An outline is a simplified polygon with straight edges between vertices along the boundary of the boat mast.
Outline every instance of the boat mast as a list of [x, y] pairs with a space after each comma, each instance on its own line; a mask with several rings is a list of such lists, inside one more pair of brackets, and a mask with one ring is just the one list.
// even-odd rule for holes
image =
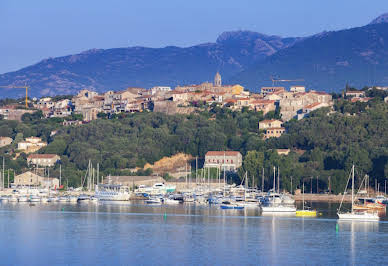
[[274, 173], [273, 171], [273, 192], [276, 192], [276, 169], [274, 165], [273, 169]]
[[264, 167], [262, 167], [262, 185], [261, 183], [262, 187], [261, 185], [262, 191], [263, 193], [264, 191]]
[[223, 170], [224, 184], [224, 195], [225, 197], [226, 183], [225, 168], [225, 150], [224, 153], [224, 157], [223, 166], [224, 166]]
[[354, 208], [353, 210], [354, 196], [354, 165], [353, 163], [352, 170], [352, 214], [353, 212]]
[[277, 192], [280, 193], [280, 178], [279, 174], [280, 170], [279, 171], [279, 167], [278, 165], [277, 179], [278, 177], [277, 182]]
[[303, 184], [302, 195], [303, 209], [304, 210], [305, 209], [304, 200], [304, 181]]

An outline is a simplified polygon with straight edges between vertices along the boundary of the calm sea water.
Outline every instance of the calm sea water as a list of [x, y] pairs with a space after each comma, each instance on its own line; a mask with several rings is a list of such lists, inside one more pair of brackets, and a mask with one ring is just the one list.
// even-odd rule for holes
[[311, 265], [371, 265], [386, 264], [388, 257], [388, 224], [385, 220], [378, 222], [337, 222], [335, 215], [337, 205], [321, 204], [316, 205], [322, 215], [317, 218], [300, 218], [284, 216], [263, 216], [256, 210], [221, 210], [216, 207], [185, 205], [163, 207], [159, 206], [147, 206], [138, 202], [123, 204], [108, 203], [54, 204], [38, 204], [34, 206], [17, 203], [4, 203], [0, 205], [0, 265], [9, 265], [177, 265]]

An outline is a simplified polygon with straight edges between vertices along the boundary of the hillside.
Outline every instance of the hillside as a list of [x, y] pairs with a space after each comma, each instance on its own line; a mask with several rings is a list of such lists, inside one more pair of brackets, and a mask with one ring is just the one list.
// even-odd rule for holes
[[[36, 64], [17, 71], [0, 75], [0, 85], [16, 85], [27, 84], [31, 87], [30, 94], [34, 96], [66, 94], [75, 93], [82, 88], [88, 88], [100, 91], [111, 89], [116, 90], [127, 87], [143, 87], [148, 88], [159, 85], [170, 86], [199, 83], [205, 81], [212, 81], [215, 73], [219, 70], [224, 78], [230, 77], [243, 70], [255, 62], [275, 53], [279, 50], [294, 44], [300, 38], [284, 38], [246, 31], [236, 31], [234, 32], [226, 32], [220, 35], [215, 43], [207, 43], [185, 48], [175, 47], [155, 48], [137, 47], [106, 49], [93, 49], [79, 54], [46, 59]], [[23, 96], [23, 90], [1, 89], [0, 97], [13, 96]]]
[[[384, 178], [388, 173], [388, 151], [387, 147], [388, 133], [388, 105], [381, 100], [388, 95], [386, 93], [367, 103], [352, 103], [341, 99], [337, 100], [334, 107], [336, 112], [328, 114], [329, 110], [325, 108], [312, 112], [309, 117], [299, 121], [291, 121], [285, 124], [287, 133], [277, 139], [263, 140], [257, 125], [258, 121], [265, 118], [261, 113], [245, 110], [236, 112], [217, 107], [196, 114], [186, 115], [167, 115], [159, 113], [147, 113], [123, 114], [113, 119], [99, 119], [85, 125], [72, 127], [63, 127], [59, 118], [42, 119], [37, 115], [24, 116], [24, 124], [14, 121], [0, 120], [0, 136], [9, 136], [19, 141], [28, 136], [39, 136], [50, 144], [38, 153], [53, 153], [61, 156], [62, 166], [62, 177], [69, 180], [70, 186], [78, 186], [90, 159], [94, 164], [99, 163], [101, 175], [132, 175], [131, 168], [148, 166], [154, 163], [158, 168], [154, 170], [161, 174], [168, 169], [163, 168], [165, 159], [158, 163], [162, 158], [170, 157], [180, 153], [198, 157], [201, 163], [206, 152], [210, 150], [236, 150], [243, 154], [243, 167], [238, 176], [233, 176], [238, 184], [247, 171], [249, 176], [255, 176], [258, 185], [262, 167], [265, 169], [265, 184], [268, 189], [272, 184], [271, 177], [273, 166], [279, 166], [282, 186], [289, 189], [291, 175], [295, 184], [301, 184], [302, 179], [307, 183], [311, 176], [319, 177], [321, 189], [327, 189], [329, 175], [335, 192], [342, 191], [351, 163], [355, 163], [357, 171], [357, 182], [366, 174], [384, 183]], [[11, 147], [0, 148], [0, 155], [5, 157], [6, 165], [20, 174], [26, 169], [26, 157], [23, 152], [15, 161], [11, 157], [17, 146], [14, 142]], [[292, 150], [288, 156], [278, 155], [274, 149], [287, 148]], [[59, 176], [59, 165], [49, 171], [52, 176]], [[149, 169], [135, 174], [151, 174]], [[58, 130], [57, 135], [51, 136], [52, 130]]]
[[344, 88], [347, 83], [352, 86], [361, 88], [367, 85], [384, 86], [388, 84], [388, 24], [382, 18], [367, 26], [332, 32], [326, 32], [312, 36], [292, 46], [282, 50], [253, 65], [229, 81], [239, 83], [252, 88], [256, 88], [260, 86], [270, 85], [269, 76], [279, 77], [283, 79], [304, 79], [306, 82], [299, 82], [311, 89], [331, 91], [338, 91]]

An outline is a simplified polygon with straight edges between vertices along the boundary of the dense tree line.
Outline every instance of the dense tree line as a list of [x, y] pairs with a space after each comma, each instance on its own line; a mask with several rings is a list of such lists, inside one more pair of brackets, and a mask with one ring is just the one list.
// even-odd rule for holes
[[[288, 190], [294, 190], [304, 182], [314, 181], [314, 192], [316, 179], [318, 177], [319, 190], [327, 190], [329, 178], [334, 192], [342, 191], [352, 162], [356, 165], [358, 181], [366, 174], [382, 183], [388, 174], [388, 105], [383, 102], [381, 96], [368, 103], [351, 103], [338, 98], [333, 110], [323, 108], [311, 113], [309, 117], [299, 121], [292, 120], [284, 124], [288, 132], [278, 139], [263, 140], [262, 133], [258, 129], [258, 121], [267, 118], [275, 118], [279, 116], [279, 110], [269, 113], [264, 117], [262, 113], [247, 110], [237, 111], [213, 106], [207, 110], [187, 115], [169, 115], [147, 112], [132, 114], [122, 114], [111, 117], [101, 116], [101, 118], [81, 126], [62, 127], [62, 119], [42, 119], [39, 113], [23, 116], [23, 122], [0, 120], [0, 135], [16, 138], [16, 142], [28, 136], [39, 136], [50, 144], [39, 152], [61, 154], [62, 173], [71, 186], [78, 186], [90, 159], [95, 164], [99, 163], [101, 175], [116, 174], [133, 174], [130, 169], [154, 162], [165, 156], [171, 156], [181, 151], [203, 159], [205, 153], [210, 150], [238, 150], [244, 155], [243, 166], [237, 174], [228, 177], [238, 183], [247, 171], [251, 183], [261, 187], [263, 171], [265, 190], [273, 186], [273, 167], [280, 170], [281, 187]], [[16, 151], [16, 144], [0, 150], [5, 155], [7, 165], [19, 172], [26, 168], [25, 156], [23, 152], [17, 160], [11, 160], [11, 153]], [[289, 148], [292, 152], [286, 156], [276, 154], [279, 148]], [[50, 173], [53, 177], [59, 175], [58, 164]], [[55, 136], [50, 133], [55, 130], [59, 130]], [[151, 174], [143, 171], [136, 174]]]

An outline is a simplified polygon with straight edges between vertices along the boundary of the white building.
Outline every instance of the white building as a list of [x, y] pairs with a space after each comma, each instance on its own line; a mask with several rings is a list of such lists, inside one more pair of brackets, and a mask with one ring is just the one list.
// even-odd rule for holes
[[236, 172], [238, 168], [242, 166], [242, 156], [240, 152], [236, 151], [208, 151], [205, 156], [205, 162], [204, 167], [207, 168], [220, 168], [221, 170], [232, 171]]
[[156, 86], [152, 88], [151, 89], [151, 94], [153, 95], [159, 92], [167, 92], [171, 91], [171, 87], [165, 86]]

